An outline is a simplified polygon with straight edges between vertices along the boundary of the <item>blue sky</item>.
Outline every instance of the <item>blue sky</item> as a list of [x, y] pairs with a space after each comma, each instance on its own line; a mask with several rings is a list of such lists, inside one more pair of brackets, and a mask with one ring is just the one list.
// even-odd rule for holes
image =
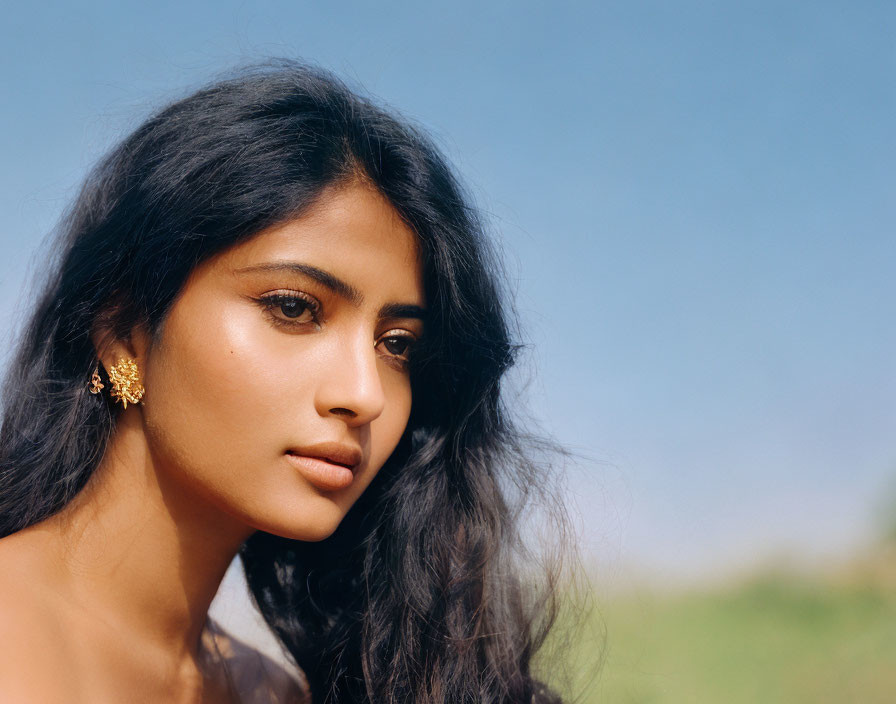
[[563, 442], [590, 458], [571, 475], [587, 546], [601, 560], [638, 564], [666, 576], [733, 568], [768, 554], [827, 557], [853, 550], [872, 530], [870, 518], [879, 493], [896, 474], [896, 305], [893, 177], [896, 113], [896, 9], [889, 3], [776, 2], [450, 3], [222, 3], [11, 4], [0, 28], [0, 137], [4, 167], [0, 173], [0, 319], [7, 338], [29, 300], [28, 273], [38, 260], [41, 244], [92, 162], [153, 109], [233, 65], [274, 55], [304, 58], [334, 70], [431, 131], [468, 184], [501, 243], [537, 374], [530, 390], [536, 416]]

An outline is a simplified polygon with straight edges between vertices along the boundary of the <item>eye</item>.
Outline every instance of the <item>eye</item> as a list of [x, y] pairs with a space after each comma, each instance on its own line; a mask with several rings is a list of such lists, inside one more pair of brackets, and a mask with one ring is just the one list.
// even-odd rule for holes
[[392, 360], [404, 367], [409, 360], [412, 349], [417, 340], [416, 336], [407, 330], [395, 329], [387, 332], [377, 340], [376, 347], [388, 358]]
[[278, 325], [290, 327], [300, 327], [310, 325], [317, 325], [319, 320], [320, 308], [319, 302], [311, 296], [302, 292], [294, 291], [276, 291], [261, 297], [259, 301], [272, 321]]

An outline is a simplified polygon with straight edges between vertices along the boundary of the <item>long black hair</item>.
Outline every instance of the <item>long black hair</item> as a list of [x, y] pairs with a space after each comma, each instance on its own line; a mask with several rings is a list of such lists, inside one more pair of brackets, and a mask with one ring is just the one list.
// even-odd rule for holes
[[91, 173], [62, 225], [57, 257], [5, 377], [0, 435], [0, 538], [46, 518], [63, 508], [81, 490], [101, 460], [120, 408], [87, 390], [98, 357], [89, 333], [100, 320], [123, 338], [140, 321], [157, 337], [173, 301], [196, 265], [265, 228], [299, 216], [329, 186], [360, 177], [378, 188], [420, 239], [428, 315], [426, 337], [411, 369], [413, 404], [409, 425], [391, 458], [331, 538], [310, 544], [257, 531], [239, 550], [252, 595], [270, 627], [306, 673], [316, 702], [528, 702], [557, 701], [532, 673], [532, 661], [553, 618], [550, 589], [533, 598], [533, 571], [521, 572], [514, 558], [523, 544], [518, 523], [521, 501], [538, 489], [542, 476], [524, 435], [515, 430], [502, 403], [501, 380], [516, 355], [492, 254], [483, 236], [483, 226], [442, 156], [425, 135], [321, 70], [286, 60], [242, 70], [159, 111], [114, 149]]

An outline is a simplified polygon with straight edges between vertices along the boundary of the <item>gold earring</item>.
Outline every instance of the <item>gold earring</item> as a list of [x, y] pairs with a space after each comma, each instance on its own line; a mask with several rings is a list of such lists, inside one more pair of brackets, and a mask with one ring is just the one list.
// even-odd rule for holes
[[120, 359], [120, 361], [108, 370], [110, 380], [112, 384], [111, 397], [121, 401], [126, 409], [128, 403], [138, 404], [146, 391], [140, 382], [136, 360], [132, 358]]
[[98, 394], [104, 387], [99, 376], [98, 371], [99, 364], [97, 364], [93, 372], [90, 383], [89, 390], [92, 394]]

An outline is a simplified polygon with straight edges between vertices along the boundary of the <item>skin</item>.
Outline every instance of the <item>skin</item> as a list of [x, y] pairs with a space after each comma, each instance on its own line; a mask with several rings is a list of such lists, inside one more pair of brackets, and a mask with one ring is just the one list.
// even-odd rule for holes
[[[203, 674], [201, 640], [209, 604], [240, 545], [257, 529], [300, 540], [317, 541], [329, 537], [390, 455], [404, 432], [411, 408], [411, 388], [404, 357], [424, 325], [411, 308], [425, 305], [416, 237], [379, 193], [360, 180], [329, 190], [299, 218], [260, 233], [197, 267], [182, 289], [154, 346], [144, 328], [136, 328], [128, 340], [109, 340], [107, 330], [94, 331], [94, 342], [106, 370], [124, 356], [136, 358], [146, 392], [142, 403], [124, 409], [103, 461], [86, 488], [60, 514], [0, 540], [0, 700], [7, 702], [230, 702], [219, 678]], [[347, 488], [324, 489], [286, 457], [287, 449], [334, 441], [359, 449], [361, 459]], [[314, 267], [347, 284], [353, 291], [337, 291], [304, 272], [257, 269], [286, 261]]]

